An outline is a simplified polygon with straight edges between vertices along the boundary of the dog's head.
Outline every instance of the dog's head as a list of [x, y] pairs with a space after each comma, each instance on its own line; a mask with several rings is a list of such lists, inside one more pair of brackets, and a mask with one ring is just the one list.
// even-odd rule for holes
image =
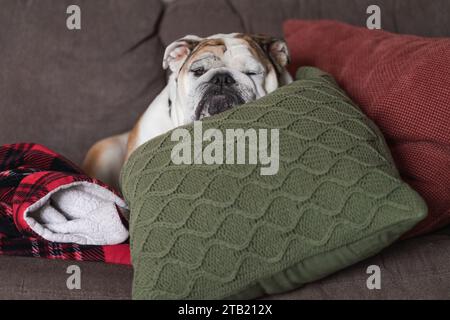
[[237, 105], [257, 99], [271, 92], [280, 86], [292, 81], [285, 68], [289, 61], [289, 54], [285, 41], [262, 35], [235, 34], [219, 34], [204, 38], [190, 35], [176, 41], [169, 45], [164, 53], [163, 68], [170, 68], [175, 86], [170, 87], [171, 95], [177, 98], [176, 110], [171, 110], [178, 124], [183, 124], [225, 111]]

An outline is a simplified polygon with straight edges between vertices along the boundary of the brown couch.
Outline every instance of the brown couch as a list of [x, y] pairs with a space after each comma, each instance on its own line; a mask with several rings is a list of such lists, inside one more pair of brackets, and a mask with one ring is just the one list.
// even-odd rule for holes
[[[364, 26], [367, 5], [378, 4], [382, 11], [382, 27], [388, 31], [429, 36], [450, 36], [449, 0], [279, 0], [176, 0], [165, 5], [159, 0], [43, 0], [37, 1], [13, 0], [1, 2], [0, 19], [0, 144], [23, 141], [42, 143], [79, 163], [90, 145], [98, 139], [129, 129], [165, 84], [165, 74], [161, 67], [164, 46], [184, 34], [206, 35], [239, 31], [265, 33], [282, 36], [282, 22], [288, 18], [316, 19], [327, 18]], [[282, 299], [361, 299], [450, 298], [450, 233], [445, 231], [396, 243], [378, 255], [329, 277], [292, 292], [267, 298]], [[0, 299], [129, 299], [131, 294], [132, 268], [123, 266], [0, 256]], [[65, 26], [66, 8], [71, 4], [78, 4], [82, 11], [82, 30], [69, 31]], [[68, 266], [74, 264], [80, 266], [82, 273], [81, 290], [68, 290], [66, 284]], [[367, 266], [375, 264], [381, 268], [381, 290], [367, 290]]]

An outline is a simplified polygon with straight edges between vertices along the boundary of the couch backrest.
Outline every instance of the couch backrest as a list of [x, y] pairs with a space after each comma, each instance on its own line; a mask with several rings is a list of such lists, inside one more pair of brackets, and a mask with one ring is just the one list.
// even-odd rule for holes
[[[41, 0], [37, 1], [21, 0], [1, 1], [0, 7], [0, 144], [26, 141], [41, 143], [62, 153], [79, 164], [90, 145], [101, 138], [128, 130], [164, 85], [164, 74], [161, 68], [163, 49], [157, 35], [157, 27], [163, 8], [160, 0]], [[73, 3], [81, 8], [81, 30], [70, 30], [66, 27], [67, 7]]]
[[382, 28], [393, 32], [437, 37], [450, 36], [450, 1], [445, 0], [322, 0], [184, 0], [175, 0], [168, 5], [160, 28], [161, 39], [165, 45], [182, 36], [189, 33], [204, 36], [217, 33], [239, 32], [266, 33], [282, 37], [282, 22], [288, 18], [309, 19], [334, 19], [360, 26], [365, 26], [367, 17], [366, 10], [369, 5], [375, 4], [380, 7]]
[[[288, 18], [318, 19], [323, 18], [336, 19], [358, 25], [365, 25], [367, 5], [377, 3], [382, 9], [382, 27], [389, 31], [429, 36], [450, 36], [450, 2], [446, 0], [205, 0], [175, 0], [168, 3], [165, 12], [161, 0], [38, 0], [14, 0], [2, 2], [0, 12], [0, 144], [19, 142], [34, 142], [41, 143], [65, 155], [79, 164], [90, 145], [102, 138], [129, 130], [154, 97], [160, 92], [165, 83], [165, 74], [161, 67], [164, 46], [185, 34], [209, 35], [215, 33], [236, 32], [268, 33], [277, 36], [282, 36], [282, 22]], [[66, 29], [67, 7], [73, 3], [81, 8], [81, 30], [70, 30]]]

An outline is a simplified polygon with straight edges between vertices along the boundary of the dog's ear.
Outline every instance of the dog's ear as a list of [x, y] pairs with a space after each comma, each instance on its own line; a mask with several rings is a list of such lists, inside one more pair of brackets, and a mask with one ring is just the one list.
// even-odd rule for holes
[[259, 45], [260, 47], [269, 58], [280, 73], [283, 68], [287, 66], [290, 61], [290, 57], [288, 48], [286, 43], [283, 39], [275, 38], [270, 36], [259, 34], [250, 35], [251, 39]]
[[182, 65], [189, 55], [200, 42], [203, 39], [194, 35], [188, 35], [171, 43], [166, 49], [164, 54], [163, 63], [163, 68], [165, 69], [170, 68], [172, 72], [178, 72]]

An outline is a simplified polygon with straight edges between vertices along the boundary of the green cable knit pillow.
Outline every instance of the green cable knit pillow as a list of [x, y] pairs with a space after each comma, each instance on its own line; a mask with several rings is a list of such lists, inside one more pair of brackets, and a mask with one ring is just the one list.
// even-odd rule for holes
[[[424, 202], [408, 185], [401, 181], [384, 140], [378, 129], [352, 102], [329, 75], [310, 67], [300, 69], [295, 82], [279, 89], [263, 98], [202, 121], [203, 129], [216, 128], [223, 132], [228, 128], [258, 129], [279, 128], [279, 171], [272, 175], [261, 175], [262, 164], [173, 164], [170, 153], [178, 141], [171, 141], [171, 132], [156, 138], [137, 149], [126, 164], [121, 175], [122, 190], [131, 210], [131, 250], [134, 269], [133, 299], [198, 299], [251, 298], [290, 290], [325, 276], [379, 252], [425, 217], [427, 209]], [[185, 126], [193, 134], [194, 125]], [[203, 148], [211, 143], [204, 142]]]

